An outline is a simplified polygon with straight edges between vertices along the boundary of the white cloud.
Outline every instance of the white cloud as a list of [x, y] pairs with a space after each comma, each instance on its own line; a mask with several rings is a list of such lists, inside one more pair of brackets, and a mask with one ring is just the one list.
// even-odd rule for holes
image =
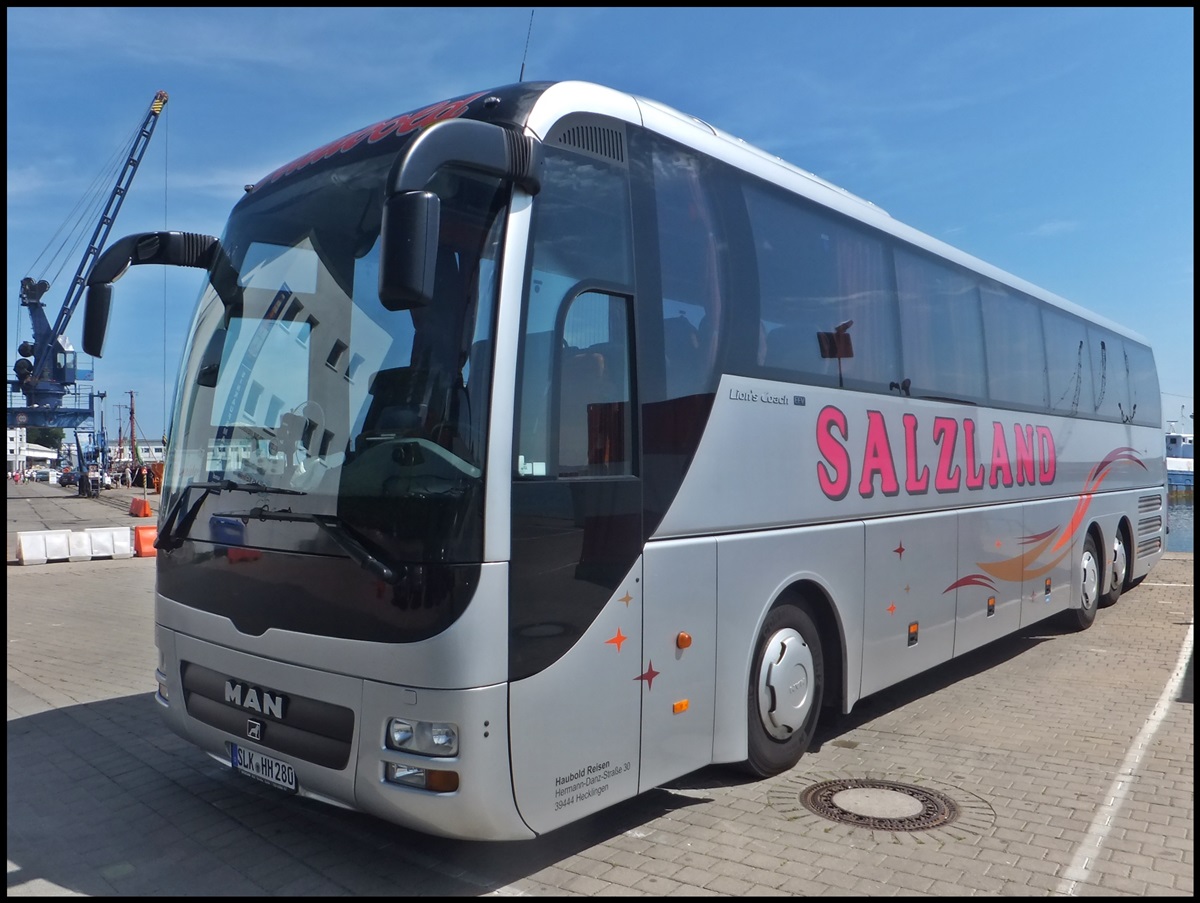
[[1078, 221], [1058, 220], [1056, 221], [1050, 221], [1039, 225], [1030, 231], [1030, 235], [1036, 237], [1052, 237], [1069, 233], [1076, 231], [1079, 227]]

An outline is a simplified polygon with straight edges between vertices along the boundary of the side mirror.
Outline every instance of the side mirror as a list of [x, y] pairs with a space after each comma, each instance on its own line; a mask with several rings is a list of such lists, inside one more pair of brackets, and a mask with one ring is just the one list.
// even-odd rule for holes
[[89, 287], [85, 307], [82, 343], [84, 352], [94, 357], [101, 357], [111, 309], [112, 291], [112, 283], [104, 283]]
[[381, 303], [389, 311], [407, 310], [431, 303], [433, 297], [440, 221], [440, 199], [436, 194], [426, 191], [408, 191], [388, 196], [382, 214], [379, 274], [379, 295]]
[[197, 384], [203, 387], [214, 388], [217, 384], [219, 376], [220, 365], [223, 353], [227, 330], [221, 328], [216, 330], [210, 338], [201, 359], [198, 369], [196, 380]]
[[149, 232], [126, 236], [109, 247], [95, 262], [88, 276], [83, 345], [85, 352], [94, 357], [101, 357], [111, 308], [112, 284], [124, 274], [130, 266], [148, 264], [209, 268], [219, 250], [219, 239], [203, 234], [175, 232]]

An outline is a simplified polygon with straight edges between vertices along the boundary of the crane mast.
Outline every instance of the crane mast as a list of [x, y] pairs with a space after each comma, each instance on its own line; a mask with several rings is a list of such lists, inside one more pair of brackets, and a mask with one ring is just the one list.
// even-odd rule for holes
[[76, 353], [64, 333], [82, 296], [91, 268], [102, 251], [168, 98], [166, 91], [157, 91], [128, 153], [123, 166], [72, 280], [55, 322], [51, 326], [42, 298], [50, 288], [49, 282], [26, 277], [21, 281], [19, 303], [28, 310], [33, 329], [33, 340], [20, 343], [10, 387], [22, 392], [25, 407], [8, 407], [7, 426], [76, 428], [94, 417], [94, 397], [89, 394], [87, 408], [64, 407], [64, 398], [80, 378], [91, 379], [91, 371], [79, 371], [76, 362]]

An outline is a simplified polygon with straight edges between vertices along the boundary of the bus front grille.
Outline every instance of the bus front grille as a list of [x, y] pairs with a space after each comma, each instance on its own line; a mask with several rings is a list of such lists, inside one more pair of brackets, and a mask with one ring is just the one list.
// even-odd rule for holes
[[198, 721], [242, 739], [289, 756], [333, 769], [344, 769], [349, 761], [354, 731], [354, 713], [350, 709], [317, 700], [250, 685], [239, 679], [190, 662], [181, 662], [181, 676], [186, 712]]

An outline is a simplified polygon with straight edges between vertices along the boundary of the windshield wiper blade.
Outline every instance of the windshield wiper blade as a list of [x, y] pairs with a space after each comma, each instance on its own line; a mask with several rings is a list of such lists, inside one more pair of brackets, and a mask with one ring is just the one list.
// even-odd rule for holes
[[219, 513], [214, 516], [236, 518], [245, 523], [252, 519], [267, 521], [297, 522], [314, 524], [333, 539], [359, 565], [392, 586], [399, 582], [400, 576], [395, 569], [375, 557], [348, 529], [336, 516], [293, 512], [289, 510], [273, 511], [260, 506], [247, 512], [238, 513], [228, 512]]
[[[155, 548], [170, 551], [179, 548], [191, 530], [203, 502], [210, 494], [225, 491], [243, 491], [253, 493], [305, 495], [303, 491], [272, 487], [256, 482], [245, 481], [240, 483], [230, 480], [217, 480], [219, 481], [189, 483], [184, 487], [168, 512], [164, 525], [154, 543]], [[200, 489], [204, 490], [181, 518], [179, 516], [192, 489]]]
[[225, 480], [212, 483], [200, 483], [190, 484], [194, 487], [212, 487], [217, 490], [236, 491], [242, 491], [250, 493], [281, 494], [288, 495], [307, 495], [306, 491], [274, 487], [255, 481], [246, 481], [238, 482], [230, 480]]

